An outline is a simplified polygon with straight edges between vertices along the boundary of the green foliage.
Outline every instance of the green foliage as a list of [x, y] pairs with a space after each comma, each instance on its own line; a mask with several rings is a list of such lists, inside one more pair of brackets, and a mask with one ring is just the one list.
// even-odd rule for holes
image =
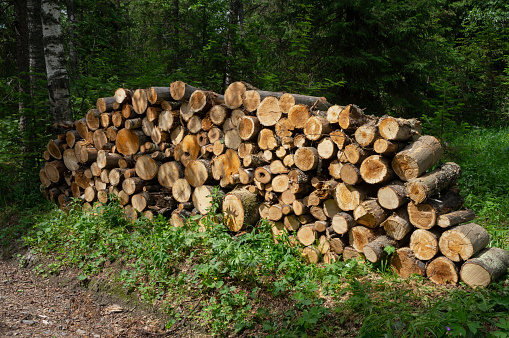
[[426, 100], [425, 102], [433, 113], [430, 117], [424, 113], [421, 118], [424, 127], [423, 130], [424, 134], [429, 134], [437, 136], [441, 141], [449, 141], [459, 134], [466, 134], [470, 127], [468, 123], [463, 121], [461, 114], [464, 107], [464, 102], [457, 95], [460, 88], [453, 83], [453, 76], [451, 68], [446, 68], [441, 78], [439, 78], [439, 83], [432, 83], [433, 89], [438, 93], [437, 98], [430, 100]]
[[509, 169], [507, 165], [509, 158], [509, 128], [501, 128], [487, 129], [481, 128], [472, 128], [472, 130], [451, 140], [446, 149], [446, 160], [453, 160], [462, 167], [462, 177], [459, 182], [461, 192], [465, 199], [465, 206], [474, 210], [477, 216], [477, 222], [486, 227], [493, 237], [491, 245], [509, 249], [508, 234], [508, 223], [506, 215], [509, 211], [509, 201], [506, 197], [509, 193]]

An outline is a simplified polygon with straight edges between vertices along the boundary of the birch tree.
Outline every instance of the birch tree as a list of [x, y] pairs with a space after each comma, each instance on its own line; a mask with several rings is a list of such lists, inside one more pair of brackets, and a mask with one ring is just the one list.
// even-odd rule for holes
[[66, 61], [64, 48], [62, 31], [60, 23], [60, 6], [58, 0], [42, 0], [41, 13], [43, 28], [43, 38], [46, 68], [48, 81], [50, 108], [50, 116], [53, 127], [57, 128], [59, 123], [71, 121], [73, 118], [70, 106], [70, 98], [68, 74], [66, 68]]

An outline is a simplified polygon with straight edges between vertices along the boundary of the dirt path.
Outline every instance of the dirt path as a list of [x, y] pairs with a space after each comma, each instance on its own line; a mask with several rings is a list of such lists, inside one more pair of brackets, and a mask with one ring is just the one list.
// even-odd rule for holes
[[105, 298], [98, 298], [96, 294], [80, 287], [78, 282], [64, 284], [53, 278], [44, 278], [33, 271], [32, 267], [24, 268], [19, 266], [17, 260], [0, 260], [0, 337], [18, 336], [25, 337], [148, 337], [157, 332], [161, 332], [163, 324], [153, 315], [136, 310], [136, 306], [120, 305], [116, 302]]

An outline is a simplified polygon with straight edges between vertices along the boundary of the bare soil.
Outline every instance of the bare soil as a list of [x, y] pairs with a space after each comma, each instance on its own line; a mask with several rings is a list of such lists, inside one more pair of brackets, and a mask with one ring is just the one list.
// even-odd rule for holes
[[35, 262], [30, 262], [25, 267], [21, 266], [18, 259], [0, 259], [0, 337], [18, 336], [24, 337], [145, 337], [165, 335], [164, 327], [165, 321], [159, 314], [139, 308], [139, 304], [115, 298], [108, 294], [87, 289], [78, 279], [76, 273], [70, 270], [64, 272], [56, 277], [44, 277], [34, 271]]

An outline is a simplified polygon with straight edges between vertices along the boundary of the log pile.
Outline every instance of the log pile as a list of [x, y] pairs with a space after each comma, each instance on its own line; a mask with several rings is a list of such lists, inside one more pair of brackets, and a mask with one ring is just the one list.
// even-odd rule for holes
[[47, 162], [40, 172], [43, 194], [65, 209], [72, 197], [82, 200], [84, 208], [90, 208], [95, 201], [106, 203], [111, 195], [118, 198], [128, 217], [135, 219], [141, 213], [150, 218], [158, 214], [169, 216], [171, 225], [183, 226], [190, 215], [207, 215], [214, 186], [220, 186], [225, 195], [222, 204], [224, 224], [233, 232], [238, 232], [264, 218], [271, 222], [274, 236], [288, 231], [291, 244], [301, 246], [302, 255], [312, 262], [333, 262], [341, 256], [345, 259], [362, 257], [374, 263], [386, 259], [388, 245], [397, 249], [391, 258], [391, 265], [403, 278], [415, 274], [426, 275], [435, 283], [456, 283], [460, 278], [471, 286], [488, 284], [507, 270], [509, 260], [507, 251], [495, 248], [486, 249], [490, 236], [481, 226], [470, 222], [476, 217], [473, 211], [465, 209], [456, 184], [462, 169], [453, 162], [439, 164], [442, 154], [441, 143], [434, 136], [421, 135], [422, 127], [418, 120], [366, 115], [360, 107], [332, 105], [324, 98], [285, 93], [260, 91], [242, 82], [232, 83], [223, 95], [193, 87], [177, 80], [169, 86], [133, 90], [118, 88], [112, 97], [99, 98], [96, 105], [65, 134], [49, 141], [44, 156]]

